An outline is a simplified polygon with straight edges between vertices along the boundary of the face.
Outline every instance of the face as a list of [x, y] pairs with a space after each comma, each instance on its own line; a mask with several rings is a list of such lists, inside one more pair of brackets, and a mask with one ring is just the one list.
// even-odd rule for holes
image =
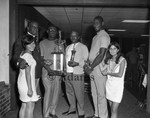
[[78, 42], [79, 38], [78, 33], [74, 31], [73, 31], [70, 36], [70, 38], [72, 42], [73, 43], [74, 43]]
[[94, 30], [95, 28], [96, 32], [100, 31], [101, 28], [102, 30], [102, 24], [103, 24], [100, 20], [96, 19], [94, 21], [93, 27], [94, 25]]
[[56, 27], [49, 27], [48, 32], [49, 37], [54, 38], [56, 38], [57, 32], [57, 31]]
[[31, 34], [36, 35], [38, 32], [38, 24], [35, 22], [33, 22], [33, 24], [32, 22], [28, 28], [28, 30]]
[[112, 56], [116, 56], [119, 50], [118, 48], [113, 45], [109, 48], [109, 51]]
[[35, 42], [33, 41], [32, 43], [27, 45], [27, 49], [31, 51], [34, 51], [35, 47]]

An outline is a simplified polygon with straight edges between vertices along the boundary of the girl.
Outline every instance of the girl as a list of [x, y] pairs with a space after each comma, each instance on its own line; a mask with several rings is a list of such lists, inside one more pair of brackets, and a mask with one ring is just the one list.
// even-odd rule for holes
[[121, 51], [119, 44], [117, 42], [113, 42], [109, 45], [107, 54], [105, 60], [103, 61], [105, 62], [100, 64], [101, 70], [103, 75], [107, 75], [106, 88], [106, 98], [108, 99], [111, 110], [111, 118], [117, 118], [117, 114], [119, 105], [122, 99], [124, 87], [124, 79], [127, 63], [125, 59], [121, 54], [120, 49]]
[[19, 118], [33, 118], [33, 113], [35, 102], [36, 101], [40, 98], [39, 97], [36, 92], [35, 81], [35, 70], [36, 62], [33, 57], [32, 54], [33, 49], [34, 51], [35, 45], [35, 38], [30, 35], [26, 35], [23, 37], [22, 44], [24, 48], [24, 50], [21, 54], [20, 57], [24, 59], [27, 63], [26, 64], [26, 68], [24, 69], [20, 69], [20, 70], [17, 83], [18, 85], [18, 89], [20, 97], [20, 99], [22, 102], [21, 108], [19, 112]]

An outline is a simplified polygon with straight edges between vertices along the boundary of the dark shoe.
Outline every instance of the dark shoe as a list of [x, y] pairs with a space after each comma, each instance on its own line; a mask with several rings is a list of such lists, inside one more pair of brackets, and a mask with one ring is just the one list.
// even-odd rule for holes
[[84, 118], [84, 115], [79, 115], [79, 117], [77, 118]]
[[65, 115], [76, 114], [76, 111], [65, 111], [67, 112], [63, 112], [62, 115]]
[[101, 118], [99, 117], [98, 117], [94, 115], [92, 116], [85, 117], [88, 118]]
[[56, 114], [52, 115], [54, 114], [50, 114], [50, 117], [53, 118], [58, 118], [58, 116]]

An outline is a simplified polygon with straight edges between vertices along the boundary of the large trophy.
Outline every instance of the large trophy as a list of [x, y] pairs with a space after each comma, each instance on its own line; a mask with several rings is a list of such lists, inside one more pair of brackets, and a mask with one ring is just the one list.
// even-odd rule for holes
[[62, 41], [61, 38], [61, 31], [59, 31], [59, 39], [57, 43], [57, 48], [56, 46], [57, 50], [56, 48], [55, 51], [51, 53], [53, 56], [53, 69], [57, 76], [58, 75], [63, 75], [64, 69], [64, 47], [61, 47], [64, 45], [65, 41]]

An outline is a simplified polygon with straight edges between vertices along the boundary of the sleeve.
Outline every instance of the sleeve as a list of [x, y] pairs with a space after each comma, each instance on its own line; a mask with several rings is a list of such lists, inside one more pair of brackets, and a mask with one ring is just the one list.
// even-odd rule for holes
[[42, 44], [42, 42], [39, 43], [39, 44], [41, 56], [44, 56], [44, 48]]
[[18, 60], [20, 57], [21, 52], [23, 51], [23, 47], [21, 42], [21, 38], [18, 38], [14, 44], [14, 47], [12, 59], [15, 65], [17, 65]]
[[82, 67], [84, 66], [86, 60], [88, 59], [89, 53], [87, 46], [84, 45], [82, 49], [82, 51], [81, 55], [82, 53], [81, 57], [82, 57], [79, 61], [79, 66]]
[[100, 48], [108, 48], [108, 46], [110, 43], [110, 41], [107, 36], [101, 36], [103, 37], [99, 37], [101, 38], [100, 43]]
[[32, 56], [30, 54], [26, 53], [20, 58], [22, 58], [26, 61], [29, 66], [32, 64], [31, 59]]

